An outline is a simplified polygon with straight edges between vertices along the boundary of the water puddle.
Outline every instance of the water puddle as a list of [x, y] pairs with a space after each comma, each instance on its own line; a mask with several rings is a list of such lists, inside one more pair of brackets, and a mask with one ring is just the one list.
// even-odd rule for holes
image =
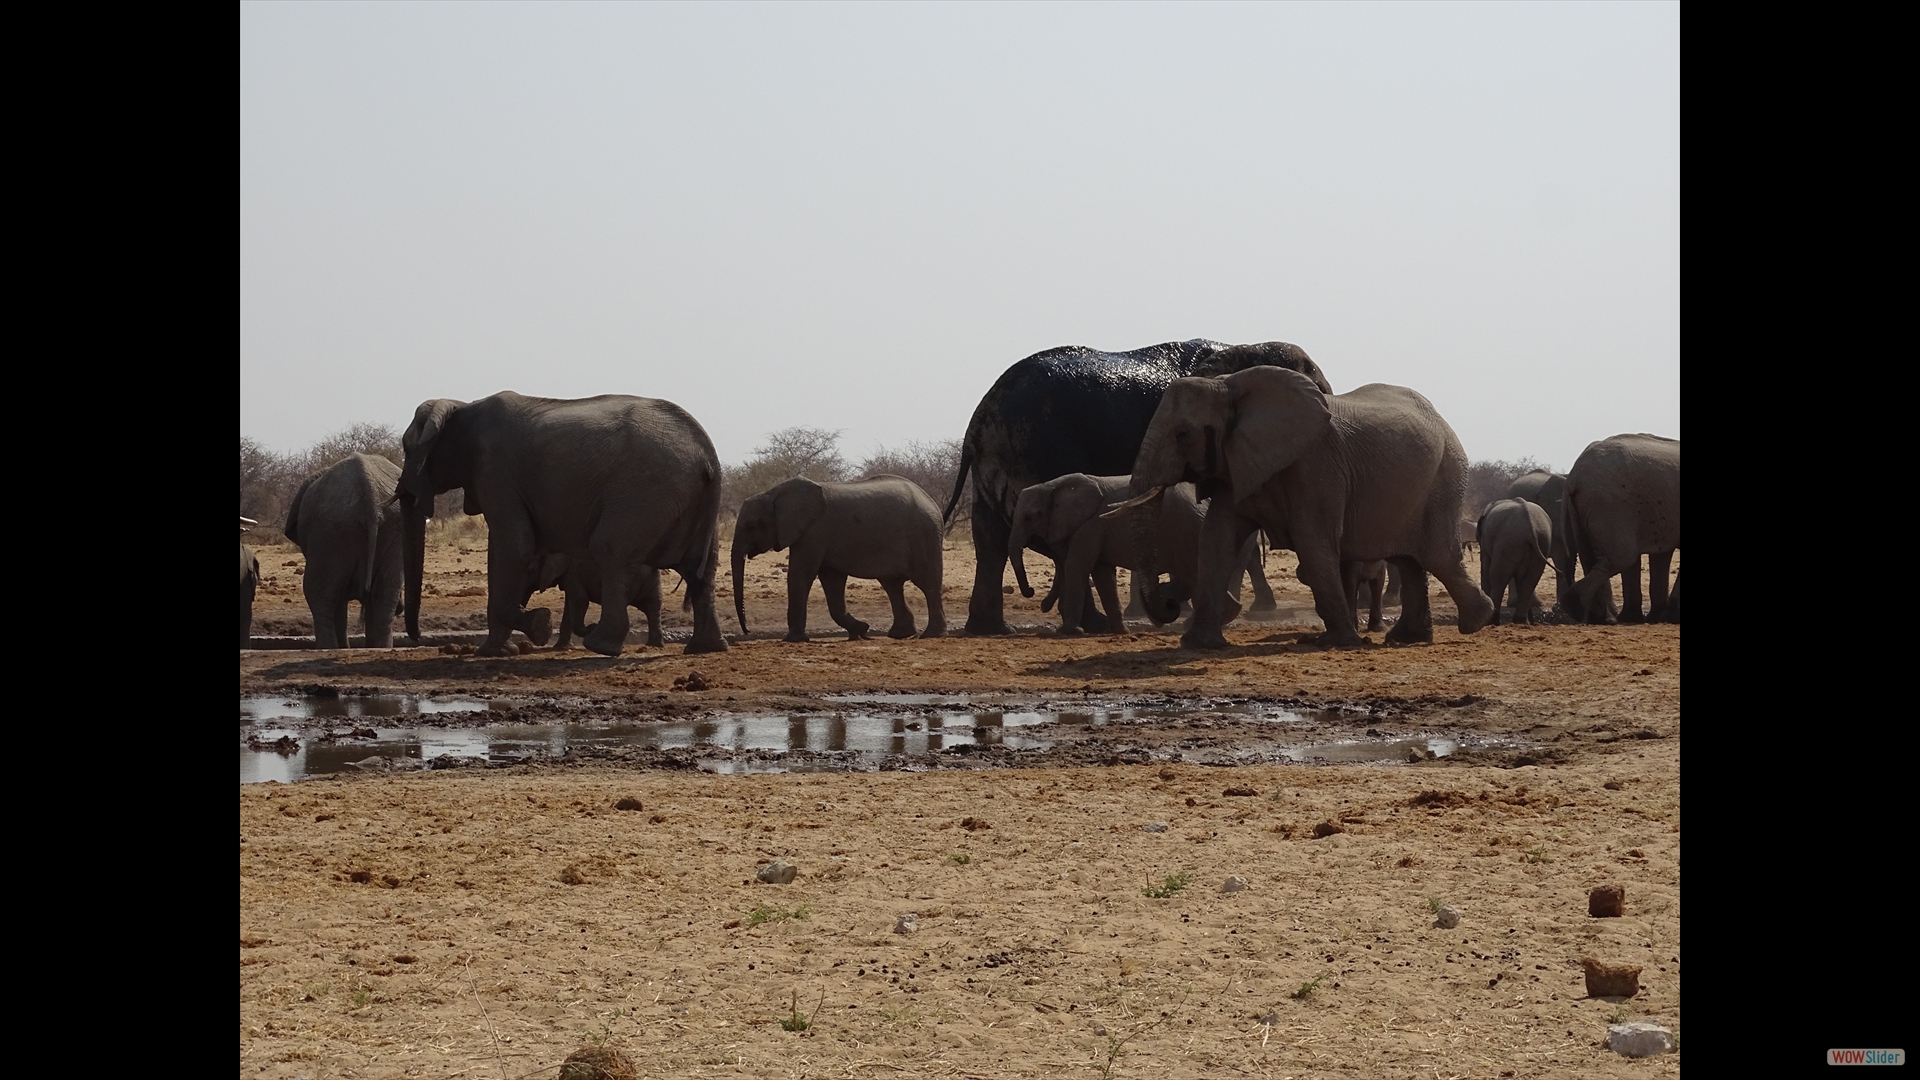
[[[1153, 751], [1127, 747], [1125, 760], [1183, 760], [1200, 763], [1389, 764], [1449, 756], [1467, 739], [1429, 734], [1389, 736], [1371, 728], [1364, 737], [1352, 737], [1354, 714], [1236, 703], [1107, 708], [969, 708], [964, 695], [839, 695], [828, 700], [868, 708], [857, 712], [744, 715], [653, 721], [447, 724], [423, 719], [434, 714], [504, 712], [509, 702], [466, 699], [439, 700], [405, 695], [314, 697], [282, 695], [241, 699], [240, 783], [287, 782], [328, 774], [469, 765], [507, 766], [602, 748], [692, 752], [699, 769], [721, 773], [793, 772], [928, 768], [976, 754], [1005, 763], [1004, 752], [1041, 751], [1081, 744], [1103, 726], [1133, 725], [1162, 737], [1171, 729], [1202, 736], [1208, 747], [1168, 742]], [[1217, 745], [1211, 731], [1222, 731], [1226, 745]], [[875, 705], [913, 711], [881, 713]]]

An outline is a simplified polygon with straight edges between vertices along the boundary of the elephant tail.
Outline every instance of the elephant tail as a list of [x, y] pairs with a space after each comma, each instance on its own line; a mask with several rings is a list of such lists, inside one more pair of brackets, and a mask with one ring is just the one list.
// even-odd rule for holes
[[963, 448], [962, 454], [952, 494], [942, 516], [943, 529], [950, 524], [966, 485], [973, 461], [971, 449]]

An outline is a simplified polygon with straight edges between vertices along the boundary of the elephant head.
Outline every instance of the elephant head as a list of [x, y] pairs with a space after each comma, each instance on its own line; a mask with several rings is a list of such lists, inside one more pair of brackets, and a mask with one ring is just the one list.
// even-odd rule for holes
[[[1168, 486], [1183, 482], [1195, 483], [1198, 498], [1227, 498], [1236, 504], [1246, 500], [1332, 433], [1332, 414], [1325, 391], [1310, 377], [1286, 368], [1258, 365], [1223, 377], [1176, 379], [1164, 393], [1138, 453], [1129, 487], [1136, 497], [1121, 507], [1127, 509], [1155, 504]], [[1186, 590], [1159, 585], [1161, 566], [1153, 513], [1134, 513], [1131, 518], [1148, 616], [1161, 625], [1174, 620]]]
[[818, 483], [803, 477], [796, 477], [744, 501], [736, 522], [731, 552], [733, 585], [737, 617], [743, 634], [748, 631], [744, 599], [744, 564], [747, 559], [768, 551], [787, 549], [826, 512], [825, 490]]
[[1008, 544], [1014, 572], [1023, 596], [1031, 598], [1035, 593], [1028, 583], [1024, 565], [1024, 550], [1037, 539], [1045, 548], [1043, 552], [1055, 558], [1064, 557], [1074, 534], [1083, 524], [1098, 514], [1104, 501], [1102, 488], [1091, 476], [1075, 473], [1022, 489], [1017, 499]]
[[470, 452], [459, 426], [459, 409], [466, 403], [447, 399], [423, 401], [402, 437], [405, 462], [395, 495], [402, 508], [405, 624], [408, 636], [417, 642], [420, 636], [418, 623], [422, 591], [426, 521], [432, 514], [434, 497], [455, 487], [466, 488], [468, 514], [481, 512], [467, 477], [470, 467]]

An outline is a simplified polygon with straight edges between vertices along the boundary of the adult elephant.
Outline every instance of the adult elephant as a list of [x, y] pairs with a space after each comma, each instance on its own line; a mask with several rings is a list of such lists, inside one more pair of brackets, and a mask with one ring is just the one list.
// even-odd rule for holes
[[[1431, 641], [1432, 625], [1427, 600], [1427, 573], [1438, 576], [1458, 607], [1460, 632], [1473, 634], [1492, 618], [1493, 606], [1465, 569], [1455, 530], [1465, 492], [1466, 457], [1455, 434], [1426, 398], [1406, 388], [1374, 383], [1334, 397], [1301, 373], [1277, 367], [1253, 367], [1219, 378], [1180, 378], [1167, 387], [1131, 472], [1135, 497], [1112, 514], [1157, 500], [1166, 488], [1186, 480], [1211, 500], [1201, 534], [1195, 614], [1181, 644], [1192, 647], [1225, 648], [1222, 596], [1247, 536], [1263, 527], [1274, 544], [1299, 554], [1299, 579], [1311, 589], [1330, 645], [1358, 646], [1352, 584], [1343, 580], [1343, 565], [1387, 558], [1403, 571], [1402, 616], [1386, 640], [1397, 642]], [[1133, 526], [1150, 563], [1143, 572], [1149, 617], [1160, 623], [1173, 621], [1181, 595], [1160, 585], [1149, 514], [1135, 514]]]
[[[1099, 476], [1129, 474], [1164, 390], [1178, 377], [1221, 375], [1264, 364], [1299, 372], [1326, 394], [1333, 392], [1323, 373], [1300, 347], [1282, 342], [1231, 346], [1198, 338], [1123, 352], [1105, 352], [1081, 346], [1065, 346], [1034, 354], [1009, 367], [980, 401], [963, 438], [961, 468], [943, 518], [951, 520], [970, 474], [974, 489], [971, 527], [977, 565], [965, 631], [973, 635], [1010, 633], [1004, 618], [1003, 577], [1010, 553], [1008, 541], [1019, 493], [1026, 487], [1075, 472]], [[1088, 630], [1122, 631], [1121, 612], [1108, 612], [1112, 622], [1096, 616], [1089, 594], [1084, 624]], [[1067, 555], [1036, 540], [1034, 550], [1057, 561]]]
[[[488, 528], [488, 638], [479, 655], [508, 656], [510, 633], [535, 621], [523, 608], [530, 580], [549, 553], [598, 567], [602, 596], [629, 597], [632, 568], [674, 569], [685, 579], [692, 597], [695, 626], [687, 653], [726, 651], [713, 606], [721, 470], [714, 447], [701, 425], [679, 406], [664, 400], [618, 395], [569, 400], [537, 398], [506, 391], [469, 403], [438, 398], [421, 404], [402, 439], [406, 459], [398, 490], [405, 523], [405, 614], [407, 634], [417, 641], [426, 527], [434, 496], [457, 487], [464, 489], [466, 513], [485, 515]], [[603, 604], [601, 620], [582, 643], [603, 655], [619, 656], [630, 628], [626, 604]]]
[[[1614, 574], [1622, 577], [1622, 600], [1616, 620], [1622, 623], [1678, 621], [1678, 606], [1669, 594], [1668, 574], [1674, 552], [1680, 547], [1680, 441], [1644, 433], [1617, 435], [1588, 445], [1568, 473], [1557, 531], [1564, 528], [1567, 546], [1577, 555], [1583, 575], [1561, 599], [1569, 614], [1590, 623], [1616, 622], [1607, 609]], [[1639, 571], [1643, 554], [1649, 555], [1651, 610], [1643, 614]]]

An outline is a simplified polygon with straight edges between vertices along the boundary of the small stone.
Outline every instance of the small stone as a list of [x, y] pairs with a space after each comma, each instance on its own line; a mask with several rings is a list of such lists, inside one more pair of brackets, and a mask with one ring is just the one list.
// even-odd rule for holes
[[1636, 966], [1608, 964], [1591, 957], [1583, 957], [1582, 962], [1587, 990], [1590, 997], [1633, 997], [1639, 992], [1638, 977], [1643, 968]]
[[1437, 914], [1435, 926], [1442, 929], [1451, 929], [1458, 926], [1460, 919], [1460, 913], [1455, 907], [1448, 905], [1440, 908]]
[[1145, 826], [1144, 830], [1150, 833], [1165, 833], [1168, 829], [1168, 824], [1163, 821], [1156, 821]]
[[1003, 595], [1011, 595], [1015, 591], [1013, 586], [1009, 585], [1005, 585], [1002, 589]]
[[531, 642], [525, 641], [521, 641], [514, 644], [517, 650], [520, 655], [529, 655], [534, 651], [534, 647]]
[[1257, 796], [1258, 792], [1253, 787], [1240, 786], [1227, 788], [1223, 791], [1223, 795], [1229, 797], [1250, 797]]
[[1341, 826], [1329, 819], [1313, 826], [1312, 833], [1315, 839], [1322, 838], [1347, 831]]
[[1589, 903], [1589, 916], [1597, 918], [1623, 917], [1624, 913], [1624, 886], [1615, 884], [1596, 887], [1590, 892]]
[[1093, 1033], [1097, 1036], [1105, 1036], [1107, 1033], [1107, 1028], [1102, 1024], [1095, 1024], [1092, 1029]]
[[960, 823], [961, 827], [970, 832], [974, 831], [990, 829], [991, 825], [984, 819], [969, 816], [963, 819]]
[[1642, 1058], [1667, 1053], [1673, 1049], [1672, 1034], [1668, 1029], [1648, 1021], [1636, 1021], [1628, 1023], [1610, 1026], [1604, 1045], [1622, 1055], [1631, 1058]]
[[770, 884], [788, 884], [792, 882], [797, 874], [797, 868], [780, 860], [776, 860], [760, 868], [756, 876], [760, 882]]
[[1276, 1010], [1269, 1010], [1265, 1015], [1259, 1018], [1259, 1022], [1270, 1027], [1279, 1023], [1279, 1018]]
[[561, 1066], [557, 1080], [635, 1080], [638, 1074], [632, 1061], [623, 1053], [610, 1047], [595, 1046], [583, 1048], [567, 1057]]
[[561, 872], [559, 879], [562, 883], [571, 886], [584, 884], [586, 879], [576, 866], [569, 865]]
[[1163, 767], [1157, 774], [1159, 779], [1163, 781], [1174, 781], [1177, 777], [1177, 773], [1169, 767]]
[[628, 796], [620, 799], [614, 804], [616, 810], [627, 811], [641, 811], [643, 806], [640, 800], [634, 797]]
[[1244, 878], [1237, 876], [1231, 876], [1222, 883], [1219, 891], [1224, 894], [1236, 893], [1247, 888], [1248, 883]]
[[918, 931], [917, 914], [909, 912], [899, 915], [892, 931], [897, 934], [912, 934]]

